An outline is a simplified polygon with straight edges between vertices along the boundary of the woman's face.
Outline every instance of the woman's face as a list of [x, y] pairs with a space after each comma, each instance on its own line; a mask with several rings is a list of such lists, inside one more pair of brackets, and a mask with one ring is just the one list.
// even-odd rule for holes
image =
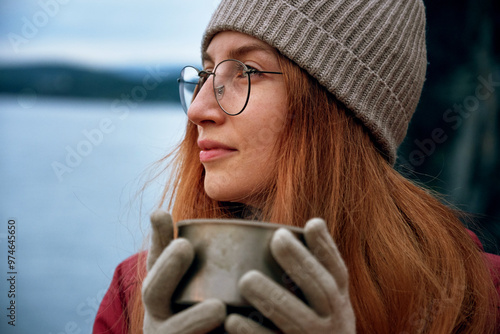
[[[286, 93], [282, 74], [251, 74], [251, 92], [247, 106], [241, 114], [234, 116], [227, 115], [218, 105], [214, 93], [211, 75], [203, 86], [188, 110], [188, 119], [197, 126], [200, 151], [199, 158], [205, 169], [204, 187], [208, 196], [215, 200], [239, 202], [258, 207], [257, 195], [269, 186], [271, 175], [277, 156], [274, 144], [282, 132], [287, 111]], [[241, 33], [228, 31], [219, 33], [213, 38], [203, 57], [204, 70], [212, 72], [220, 62], [227, 59], [237, 59], [249, 67], [262, 71], [280, 72], [280, 68], [276, 51], [267, 44], [253, 37]]]

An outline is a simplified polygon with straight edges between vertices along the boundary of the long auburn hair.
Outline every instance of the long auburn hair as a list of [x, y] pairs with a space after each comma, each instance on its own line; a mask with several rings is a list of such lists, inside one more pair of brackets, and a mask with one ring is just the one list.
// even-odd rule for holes
[[[277, 146], [278, 161], [275, 166], [272, 184], [263, 196], [264, 205], [258, 219], [301, 227], [312, 217], [324, 218], [350, 272], [350, 296], [356, 316], [357, 333], [381, 334], [394, 333], [492, 333], [496, 327], [497, 296], [490, 273], [479, 248], [472, 240], [455, 212], [422, 187], [414, 184], [399, 174], [387, 161], [363, 126], [345, 107], [303, 70], [285, 57], [279, 55], [281, 69], [287, 89], [289, 113]], [[173, 165], [175, 169], [172, 183], [164, 191], [160, 206], [166, 205], [171, 211], [175, 221], [190, 218], [227, 218], [232, 214], [225, 204], [210, 199], [203, 190], [204, 170], [198, 158], [197, 130], [195, 125], [188, 121], [186, 135], [174, 155]], [[141, 332], [143, 312], [138, 285], [136, 300], [130, 314], [132, 333]], [[144, 264], [139, 264], [138, 276], [141, 280], [145, 273]]]

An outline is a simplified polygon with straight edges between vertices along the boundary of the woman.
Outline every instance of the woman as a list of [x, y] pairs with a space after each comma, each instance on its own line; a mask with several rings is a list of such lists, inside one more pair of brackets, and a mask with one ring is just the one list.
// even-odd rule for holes
[[[303, 291], [308, 304], [302, 303], [257, 272], [247, 273], [240, 281], [241, 293], [284, 333], [498, 333], [496, 325], [498, 298], [495, 288], [499, 263], [497, 257], [481, 254], [481, 247], [462, 225], [456, 214], [425, 190], [409, 182], [393, 169], [397, 147], [403, 139], [419, 98], [425, 76], [426, 62], [424, 6], [421, 0], [333, 0], [303, 1], [281, 0], [221, 1], [206, 31], [202, 46], [203, 71], [195, 72], [197, 87], [181, 97], [189, 119], [186, 135], [175, 156], [176, 173], [172, 183], [173, 195], [167, 203], [174, 221], [190, 218], [222, 218], [237, 217], [305, 227], [307, 248], [298, 243], [285, 230], [277, 230], [270, 244], [273, 256]], [[209, 300], [175, 314], [170, 308], [170, 297], [193, 257], [192, 246], [184, 239], [173, 240], [172, 220], [167, 213], [159, 211], [152, 215], [153, 236], [150, 251], [134, 256], [120, 265], [97, 316], [94, 332], [135, 333], [144, 327], [144, 333], [206, 333], [223, 324], [227, 333], [271, 333], [256, 321], [235, 315], [226, 315], [225, 305], [217, 300]], [[186, 68], [181, 79], [181, 88], [189, 84]], [[170, 187], [166, 188], [162, 201], [166, 202]]]

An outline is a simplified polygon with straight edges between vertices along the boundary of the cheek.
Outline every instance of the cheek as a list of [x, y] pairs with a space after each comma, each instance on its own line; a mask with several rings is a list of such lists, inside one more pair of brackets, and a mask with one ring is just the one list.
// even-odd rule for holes
[[255, 155], [269, 155], [270, 152], [279, 138], [283, 131], [286, 118], [286, 114], [284, 111], [262, 106], [261, 112], [258, 119], [253, 119], [246, 121], [245, 127], [239, 133], [240, 141], [243, 145], [243, 148], [249, 151], [256, 151]]
[[254, 136], [255, 143], [260, 146], [269, 147], [276, 143], [280, 135], [283, 131], [284, 121], [284, 117], [281, 115], [273, 115], [268, 117], [261, 127], [258, 128]]

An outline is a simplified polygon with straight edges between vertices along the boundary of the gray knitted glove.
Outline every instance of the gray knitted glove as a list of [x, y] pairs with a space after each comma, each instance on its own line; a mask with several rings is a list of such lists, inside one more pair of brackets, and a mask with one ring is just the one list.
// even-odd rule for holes
[[[347, 269], [329, 233], [325, 223], [322, 219], [310, 219], [305, 226], [305, 239], [309, 250], [286, 229], [278, 229], [272, 237], [270, 248], [275, 259], [302, 291], [308, 302], [309, 306], [288, 291], [257, 271], [250, 271], [240, 279], [239, 286], [242, 295], [266, 317], [272, 321], [284, 334], [350, 334], [355, 333], [355, 317], [348, 293], [348, 274]], [[249, 319], [235, 314], [230, 314], [225, 321], [225, 330], [231, 334], [241, 334], [246, 333], [267, 334], [274, 333]]]
[[142, 298], [145, 306], [144, 327], [144, 334], [198, 334], [207, 333], [224, 322], [226, 315], [225, 305], [221, 301], [213, 299], [204, 301], [173, 315], [171, 308], [171, 298], [179, 282], [194, 258], [194, 252], [190, 243], [186, 240], [181, 238], [173, 240], [173, 226], [171, 216], [164, 211], [158, 210], [151, 215], [152, 233], [151, 246], [148, 254], [147, 263], [148, 273], [143, 283], [142, 290]]

